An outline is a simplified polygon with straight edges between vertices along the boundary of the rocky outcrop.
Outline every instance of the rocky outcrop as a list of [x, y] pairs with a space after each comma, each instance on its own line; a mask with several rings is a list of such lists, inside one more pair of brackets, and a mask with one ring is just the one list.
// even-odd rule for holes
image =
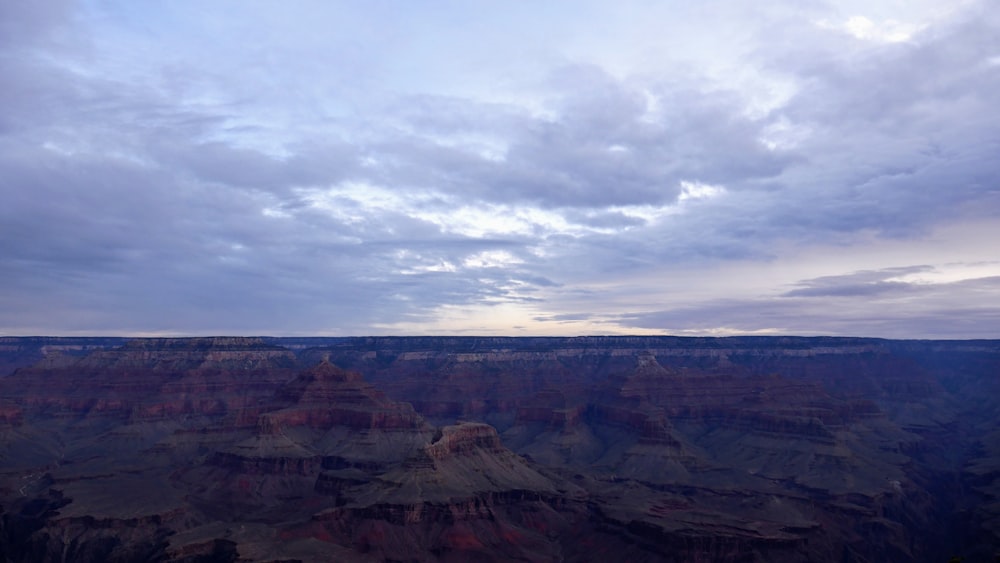
[[76, 365], [80, 368], [95, 367], [105, 371], [152, 370], [175, 372], [193, 370], [243, 370], [293, 368], [296, 364], [294, 353], [280, 346], [266, 344], [261, 338], [234, 337], [208, 337], [204, 338], [154, 338], [130, 340], [121, 347], [110, 350], [102, 350], [89, 354]]
[[302, 534], [329, 535], [361, 552], [385, 559], [434, 560], [434, 555], [461, 558], [493, 558], [501, 556], [531, 560], [549, 560], [559, 552], [558, 545], [537, 531], [538, 517], [556, 522], [564, 522], [553, 506], [560, 504], [560, 494], [551, 481], [530, 467], [527, 462], [503, 446], [494, 427], [479, 423], [463, 423], [441, 429], [431, 442], [416, 452], [403, 463], [367, 482], [348, 477], [352, 472], [327, 472], [317, 484], [317, 489], [337, 498], [337, 507], [315, 514], [311, 523], [298, 531]]
[[871, 339], [606, 337], [516, 339], [511, 338], [401, 338], [12, 339], [0, 337], [0, 364], [19, 368], [0, 382], [0, 559], [18, 561], [70, 558], [77, 560], [396, 560], [869, 561], [947, 560], [952, 554], [987, 560], [995, 556], [997, 504], [1000, 342], [897, 342]]
[[[364, 469], [369, 477], [404, 458], [427, 441], [434, 430], [407, 404], [394, 402], [365, 382], [359, 374], [343, 370], [324, 361], [306, 370], [276, 390], [275, 394], [260, 407], [255, 429], [249, 437], [220, 449], [207, 458], [206, 465], [226, 471], [225, 481], [236, 484], [236, 489], [230, 486], [218, 491], [207, 491], [209, 500], [217, 493], [228, 497], [238, 494], [238, 489], [271, 490], [287, 489], [287, 477], [309, 479], [312, 491], [329, 494], [338, 491], [337, 479], [328, 470], [347, 469]], [[291, 487], [301, 492], [304, 481]]]
[[268, 431], [287, 426], [306, 426], [320, 431], [335, 426], [344, 426], [354, 430], [405, 430], [410, 429], [425, 430], [428, 426], [409, 404], [389, 400], [383, 393], [364, 381], [359, 374], [346, 371], [325, 361], [301, 373], [297, 378], [279, 388], [269, 410], [261, 416], [260, 425]]
[[17, 405], [5, 402], [0, 402], [0, 426], [6, 425], [13, 426], [20, 425], [23, 421], [23, 409]]
[[443, 461], [456, 457], [470, 456], [480, 452], [485, 452], [496, 455], [500, 454], [504, 455], [508, 452], [502, 445], [495, 428], [487, 424], [475, 423], [463, 423], [458, 425], [442, 428], [435, 441], [423, 449], [424, 453], [432, 460]]
[[35, 366], [18, 370], [2, 382], [7, 395], [12, 402], [34, 410], [83, 416], [109, 416], [132, 420], [173, 419], [187, 415], [219, 416], [255, 406], [262, 398], [271, 396], [277, 387], [292, 377], [296, 360], [291, 352], [253, 338], [199, 338], [195, 339], [137, 339], [113, 349], [99, 348], [80, 358], [55, 362], [44, 360]]
[[93, 351], [121, 346], [128, 340], [124, 338], [94, 337], [8, 337], [0, 336], [0, 378], [5, 377], [17, 369], [40, 364], [54, 367], [67, 365]]

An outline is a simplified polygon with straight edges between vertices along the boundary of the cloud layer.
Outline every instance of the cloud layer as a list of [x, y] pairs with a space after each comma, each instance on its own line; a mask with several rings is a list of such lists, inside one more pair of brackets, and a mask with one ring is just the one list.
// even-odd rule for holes
[[651, 6], [641, 3], [499, 8], [445, 3], [406, 7], [385, 3], [172, 3], [155, 7], [112, 2], [51, 1], [0, 5], [0, 226], [0, 333], [351, 334], [449, 332], [540, 334], [659, 332], [710, 334], [769, 332], [914, 337], [995, 337], [1000, 327], [1000, 267], [994, 241], [1000, 239], [1000, 119], [993, 100], [1000, 87], [1000, 19], [986, 2], [914, 4], [907, 13], [892, 13], [893, 4], [769, 3], [750, 12], [738, 2]]

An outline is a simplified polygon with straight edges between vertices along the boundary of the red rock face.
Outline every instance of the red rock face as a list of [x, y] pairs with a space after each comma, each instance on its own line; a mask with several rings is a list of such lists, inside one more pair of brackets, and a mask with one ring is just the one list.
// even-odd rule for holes
[[23, 421], [23, 411], [21, 407], [13, 404], [4, 404], [0, 403], [0, 425], [16, 426], [21, 424]]
[[496, 453], [506, 451], [501, 442], [495, 428], [486, 424], [467, 423], [456, 426], [445, 427], [439, 438], [424, 449], [428, 456], [434, 459], [446, 459], [483, 451]]
[[430, 338], [314, 339], [144, 339], [129, 341], [0, 338], [0, 364], [19, 368], [0, 379], [0, 551], [7, 560], [298, 560], [857, 561], [947, 560], [953, 554], [989, 561], [1000, 538], [997, 513], [1000, 400], [1000, 342], [924, 343], [873, 340], [768, 338], [688, 339], [630, 337], [553, 339]]
[[427, 425], [409, 404], [390, 401], [383, 393], [364, 381], [359, 374], [343, 370], [327, 362], [323, 362], [306, 371], [279, 389], [266, 414], [262, 415], [268, 427], [302, 426], [322, 430], [335, 426], [345, 426], [355, 430], [376, 429], [386, 430], [405, 429], [424, 429]]
[[144, 339], [131, 341], [121, 348], [106, 350], [100, 349], [67, 364], [61, 360], [54, 366], [44, 359], [37, 367], [19, 369], [3, 381], [8, 395], [15, 402], [31, 409], [69, 416], [102, 416], [144, 420], [171, 419], [183, 416], [202, 415], [215, 416], [229, 414], [237, 418], [241, 409], [252, 408], [292, 377], [296, 368], [296, 359], [290, 351], [264, 344], [260, 339], [217, 338], [213, 339]]

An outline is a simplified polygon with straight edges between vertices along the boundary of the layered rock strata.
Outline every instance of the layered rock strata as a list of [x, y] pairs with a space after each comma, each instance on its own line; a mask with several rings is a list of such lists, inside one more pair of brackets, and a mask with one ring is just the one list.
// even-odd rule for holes
[[17, 369], [0, 377], [0, 553], [5, 560], [347, 561], [400, 560], [864, 561], [989, 560], [996, 556], [1000, 397], [1000, 342], [898, 342], [872, 339], [588, 337], [580, 338], [136, 339], [0, 339], [0, 364]]

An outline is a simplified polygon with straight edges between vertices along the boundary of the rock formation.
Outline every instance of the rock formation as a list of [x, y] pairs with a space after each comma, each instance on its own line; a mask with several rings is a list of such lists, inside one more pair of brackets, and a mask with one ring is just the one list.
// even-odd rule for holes
[[657, 337], [499, 338], [238, 338], [142, 339], [0, 338], [0, 514], [0, 559], [7, 561], [265, 561], [500, 560], [543, 561], [945, 561], [953, 555], [991, 561], [1000, 542], [1000, 387], [1000, 341], [904, 342], [869, 339], [740, 337], [718, 339]]

